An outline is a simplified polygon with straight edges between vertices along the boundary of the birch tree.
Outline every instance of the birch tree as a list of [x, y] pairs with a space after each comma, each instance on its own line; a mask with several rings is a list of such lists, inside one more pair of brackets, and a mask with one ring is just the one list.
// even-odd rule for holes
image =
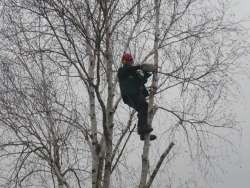
[[[221, 137], [214, 132], [219, 128], [234, 128], [234, 121], [218, 112], [225, 111], [221, 105], [227, 96], [227, 89], [231, 82], [230, 71], [236, 67], [237, 59], [247, 53], [247, 47], [238, 36], [243, 34], [239, 25], [229, 19], [224, 1], [174, 0], [165, 1], [117, 0], [102, 1], [98, 0], [6, 0], [1, 2], [0, 58], [2, 67], [0, 104], [1, 134], [5, 135], [1, 141], [1, 158], [3, 163], [7, 161], [13, 164], [9, 165], [10, 173], [3, 173], [2, 185], [12, 187], [82, 187], [103, 188], [132, 186], [129, 181], [122, 184], [116, 174], [133, 180], [135, 175], [126, 175], [125, 161], [131, 147], [135, 128], [135, 112], [121, 102], [116, 73], [120, 63], [120, 58], [124, 51], [132, 52], [138, 64], [151, 63], [157, 68], [148, 86], [150, 91], [148, 124], [166, 134], [169, 139], [159, 140], [161, 153], [155, 163], [150, 157], [150, 142], [147, 134], [141, 153], [140, 177], [132, 181], [133, 187], [146, 188], [153, 187], [157, 175], [162, 165], [174, 149], [174, 141], [181, 135], [185, 137], [185, 142], [180, 144], [184, 148], [188, 147], [192, 156], [195, 150], [207, 159], [206, 140]], [[167, 122], [167, 125], [155, 125], [157, 119]]]

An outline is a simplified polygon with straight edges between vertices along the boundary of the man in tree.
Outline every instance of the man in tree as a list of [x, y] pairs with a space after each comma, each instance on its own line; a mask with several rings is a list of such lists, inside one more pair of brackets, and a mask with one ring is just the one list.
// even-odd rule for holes
[[[140, 139], [143, 140], [145, 139], [145, 134], [147, 134], [153, 131], [153, 128], [147, 123], [148, 111], [148, 104], [146, 100], [146, 98], [149, 94], [144, 84], [146, 83], [148, 78], [152, 75], [149, 73], [154, 71], [154, 67], [153, 66], [148, 64], [138, 65], [137, 66], [133, 65], [134, 61], [132, 55], [128, 53], [124, 53], [122, 57], [122, 62], [123, 66], [119, 68], [118, 72], [118, 76], [121, 93], [122, 98], [125, 104], [126, 104], [136, 110], [138, 114], [138, 134], [140, 135]], [[157, 139], [155, 135], [151, 134], [150, 136], [150, 140], [152, 140]]]

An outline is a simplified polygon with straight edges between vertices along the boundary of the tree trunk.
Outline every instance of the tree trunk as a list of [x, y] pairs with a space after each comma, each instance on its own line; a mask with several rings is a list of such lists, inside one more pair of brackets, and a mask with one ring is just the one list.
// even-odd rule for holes
[[[89, 45], [87, 41], [87, 46], [86, 51], [89, 58], [89, 70], [88, 68], [89, 81], [88, 79], [89, 85], [88, 91], [89, 99], [89, 105], [90, 111], [89, 113], [91, 125], [91, 131], [90, 135], [91, 139], [91, 144], [92, 164], [92, 188], [96, 188], [98, 187], [97, 182], [98, 167], [99, 165], [98, 151], [97, 128], [96, 114], [95, 105], [96, 107], [95, 100], [95, 90], [93, 84], [94, 84], [95, 58], [91, 50], [90, 43]], [[86, 33], [90, 38], [89, 26], [90, 28], [90, 23], [89, 19], [87, 19], [86, 29]]]
[[108, 32], [107, 41], [107, 49], [106, 56], [107, 62], [106, 60], [107, 66], [107, 74], [108, 90], [107, 109], [106, 118], [107, 116], [106, 126], [104, 132], [106, 147], [105, 167], [104, 178], [104, 183], [103, 188], [109, 188], [110, 186], [110, 182], [112, 162], [112, 153], [113, 149], [112, 145], [113, 135], [113, 114], [114, 116], [113, 107], [113, 99], [114, 93], [113, 80], [112, 63], [113, 65], [112, 57], [110, 49], [110, 43], [111, 39]]
[[[105, 40], [106, 46], [105, 44], [106, 49], [105, 54], [105, 58], [106, 68], [107, 72], [106, 72], [108, 88], [108, 95], [107, 102], [106, 117], [107, 117], [104, 128], [104, 135], [106, 146], [105, 165], [104, 170], [103, 188], [109, 188], [110, 186], [112, 167], [112, 154], [113, 148], [112, 144], [113, 136], [113, 118], [114, 114], [113, 109], [114, 89], [113, 78], [113, 73], [112, 66], [113, 68], [112, 47], [112, 39], [110, 30], [111, 24], [111, 19], [106, 19], [105, 28], [105, 34], [106, 36]], [[109, 0], [105, 2], [104, 18], [108, 18], [109, 4]]]
[[64, 186], [63, 182], [58, 179], [58, 188], [63, 188]]
[[[147, 176], [149, 172], [149, 158], [148, 160], [149, 155], [150, 143], [149, 136], [151, 135], [147, 134], [145, 137], [144, 148], [143, 146], [142, 162], [142, 166], [140, 183], [139, 188], [146, 188], [147, 180]], [[160, 1], [158, 0], [156, 0], [154, 1], [155, 5], [155, 31], [154, 50], [154, 66], [157, 67], [158, 67], [158, 56], [159, 36], [159, 23], [160, 5]], [[154, 103], [154, 94], [156, 93], [157, 87], [157, 83], [158, 79], [157, 75], [157, 71], [156, 70], [153, 74], [153, 78], [151, 86], [151, 90], [149, 98], [148, 120], [148, 124], [152, 126], [152, 124], [154, 113], [153, 105]]]

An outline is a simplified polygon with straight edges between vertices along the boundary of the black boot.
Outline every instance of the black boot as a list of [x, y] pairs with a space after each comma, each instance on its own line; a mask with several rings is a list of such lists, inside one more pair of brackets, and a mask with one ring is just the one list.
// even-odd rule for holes
[[137, 132], [139, 135], [147, 134], [153, 131], [153, 128], [147, 127], [149, 128], [142, 128], [138, 127]]
[[[152, 134], [150, 136], [150, 141], [152, 141], [156, 139], [158, 137], [156, 135]], [[140, 135], [140, 140], [143, 140], [141, 141], [145, 140], [145, 135], [143, 134]]]
[[146, 127], [141, 129], [141, 134], [145, 134], [149, 133], [153, 131], [153, 128], [148, 126]]

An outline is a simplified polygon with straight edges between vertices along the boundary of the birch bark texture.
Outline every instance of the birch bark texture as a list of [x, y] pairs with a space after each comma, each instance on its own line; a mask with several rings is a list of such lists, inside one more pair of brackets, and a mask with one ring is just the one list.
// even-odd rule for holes
[[[249, 52], [243, 42], [244, 31], [233, 20], [220, 0], [209, 3], [204, 1], [184, 0], [159, 1], [123, 0], [37, 0], [9, 0], [0, 2], [0, 113], [0, 168], [1, 174], [0, 185], [4, 187], [79, 187], [105, 188], [118, 187], [130, 187], [149, 188], [161, 182], [162, 187], [169, 186], [170, 182], [163, 182], [157, 175], [164, 164], [170, 161], [174, 140], [185, 139], [175, 144], [184, 149], [189, 148], [190, 154], [196, 154], [206, 161], [209, 152], [207, 141], [214, 140], [217, 129], [235, 127], [234, 121], [222, 105], [228, 95], [227, 90], [231, 83], [230, 71], [238, 67], [237, 60]], [[148, 123], [154, 127], [159, 139], [155, 143], [150, 143], [148, 134], [142, 144], [135, 132], [136, 112], [129, 108], [122, 102], [116, 76], [123, 52], [131, 52], [137, 64], [150, 63], [157, 68], [149, 82], [149, 109]], [[154, 148], [158, 148], [159, 155], [155, 156]], [[142, 163], [135, 163], [136, 158]]]
[[[143, 148], [142, 159], [142, 166], [140, 183], [139, 188], [146, 188], [147, 181], [147, 177], [149, 173], [149, 157], [150, 141], [149, 136], [150, 138], [150, 134], [146, 134]], [[159, 37], [160, 33], [159, 31], [160, 11], [160, 0], [154, 0], [155, 21], [154, 30], [154, 44], [153, 48], [154, 52], [154, 60], [153, 58], [154, 65], [157, 70], [159, 58], [158, 50], [159, 46]], [[156, 71], [154, 72], [153, 73], [153, 77], [151, 86], [151, 90], [149, 96], [148, 115], [148, 124], [152, 127], [153, 118], [154, 114], [153, 108], [154, 102], [154, 95], [156, 94], [157, 88], [157, 79], [158, 81], [157, 71]]]

